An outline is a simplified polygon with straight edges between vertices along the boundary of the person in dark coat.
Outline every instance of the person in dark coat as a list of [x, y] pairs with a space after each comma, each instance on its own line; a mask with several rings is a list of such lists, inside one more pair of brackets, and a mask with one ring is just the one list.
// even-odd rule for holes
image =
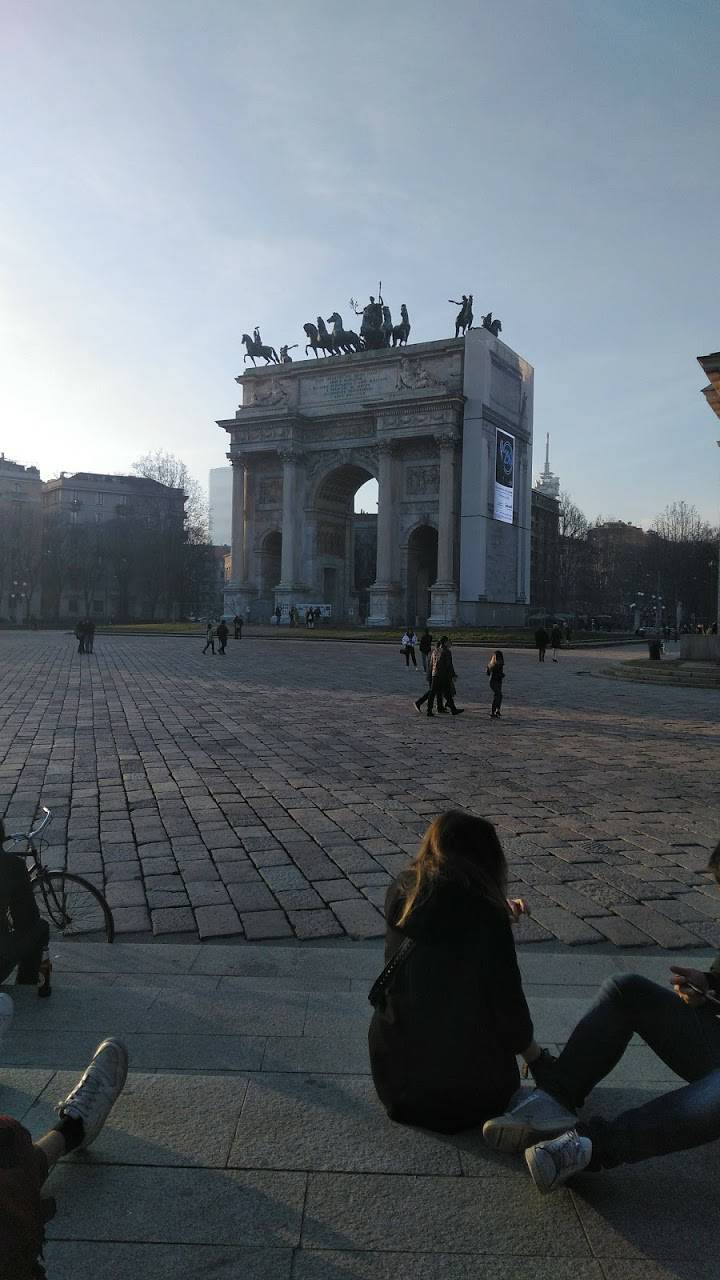
[[535, 644], [538, 650], [538, 659], [541, 663], [545, 661], [545, 655], [549, 637], [545, 628], [541, 625], [535, 632]]
[[418, 647], [421, 657], [423, 671], [427, 673], [428, 669], [429, 657], [432, 647], [432, 635], [426, 626], [420, 638]]
[[25, 858], [2, 850], [3, 843], [7, 838], [2, 818], [0, 821], [0, 983], [5, 981], [17, 966], [16, 980], [19, 984], [37, 985], [42, 957], [49, 940], [49, 924], [40, 915], [31, 884]]
[[552, 629], [550, 642], [553, 650], [552, 662], [558, 662], [557, 653], [562, 643], [562, 633], [560, 628], [556, 623]]
[[385, 900], [386, 933], [385, 958], [388, 963], [408, 937], [416, 946], [395, 971], [373, 1015], [369, 1031], [370, 1068], [378, 1095], [391, 1120], [449, 1133], [483, 1124], [501, 1098], [503, 1110], [520, 1086], [516, 1054], [533, 1063], [544, 1055], [534, 1040], [533, 1026], [523, 991], [510, 924], [526, 906], [506, 899], [507, 863], [495, 830], [488, 821], [453, 809], [436, 818], [426, 832], [415, 858], [390, 886]]
[[243, 619], [237, 614], [233, 617], [234, 637], [235, 640], [242, 640], [242, 635]]
[[219, 655], [225, 655], [227, 642], [229, 635], [229, 630], [225, 621], [223, 618], [217, 628], [217, 636], [219, 643]]
[[491, 689], [493, 693], [493, 699], [491, 711], [491, 718], [501, 718], [502, 692], [502, 683], [505, 677], [504, 668], [504, 659], [502, 651], [497, 650], [492, 656], [487, 671]]
[[463, 714], [464, 709], [458, 709], [454, 702], [456, 674], [453, 663], [451, 649], [451, 641], [447, 636], [443, 636], [439, 643], [434, 664], [427, 715], [432, 717], [434, 700], [437, 699], [439, 711], [443, 701], [453, 716]]

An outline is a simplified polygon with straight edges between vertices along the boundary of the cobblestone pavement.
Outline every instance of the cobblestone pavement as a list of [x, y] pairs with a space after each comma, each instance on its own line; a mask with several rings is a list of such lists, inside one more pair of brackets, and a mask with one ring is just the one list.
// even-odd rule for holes
[[105, 887], [120, 934], [181, 939], [369, 937], [383, 932], [380, 908], [389, 879], [406, 863], [430, 817], [452, 804], [468, 808], [496, 822], [511, 864], [512, 890], [528, 897], [533, 917], [519, 931], [524, 940], [690, 948], [720, 945], [720, 897], [704, 870], [709, 852], [720, 836], [720, 692], [645, 686], [591, 677], [624, 651], [565, 651], [557, 665], [540, 665], [530, 652], [508, 652], [503, 719], [490, 721], [484, 650], [455, 651], [462, 719], [418, 717], [411, 702], [425, 688], [422, 673], [407, 669], [395, 646], [245, 637], [223, 656], [202, 655], [200, 642], [188, 639], [99, 636], [93, 656], [80, 656], [66, 633], [0, 633], [0, 806], [13, 830], [29, 823], [41, 800], [55, 810], [47, 863], [66, 863]]

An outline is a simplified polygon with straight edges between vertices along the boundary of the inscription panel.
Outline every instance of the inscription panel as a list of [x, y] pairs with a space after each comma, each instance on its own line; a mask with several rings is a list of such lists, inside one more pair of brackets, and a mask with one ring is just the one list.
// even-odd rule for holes
[[302, 405], [327, 403], [331, 404], [361, 402], [374, 397], [382, 397], [391, 393], [395, 385], [395, 370], [384, 369], [375, 371], [340, 371], [302, 379], [300, 401]]

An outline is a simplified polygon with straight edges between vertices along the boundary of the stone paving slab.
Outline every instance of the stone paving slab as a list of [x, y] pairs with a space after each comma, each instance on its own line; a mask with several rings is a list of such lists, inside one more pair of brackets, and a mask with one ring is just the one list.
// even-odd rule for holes
[[290, 1280], [293, 1254], [290, 1250], [274, 1249], [246, 1249], [227, 1246], [175, 1244], [142, 1244], [63, 1242], [53, 1240], [47, 1246], [45, 1255], [51, 1280], [98, 1280], [98, 1276], [131, 1277], [135, 1280], [201, 1280], [204, 1276], [215, 1280]]
[[[380, 960], [381, 947], [257, 947], [255, 976], [152, 972], [166, 952], [155, 945], [93, 948], [61, 945], [52, 999], [39, 1002], [31, 988], [11, 988], [18, 1016], [3, 1047], [0, 1109], [25, 1120], [37, 1136], [52, 1120], [52, 1104], [69, 1088], [97, 1040], [109, 1031], [101, 997], [115, 999], [111, 1014], [136, 1003], [143, 1019], [156, 1008], [164, 1020], [153, 1030], [125, 1031], [132, 1066], [125, 1091], [91, 1152], [62, 1161], [49, 1183], [60, 1209], [49, 1229], [48, 1261], [52, 1280], [131, 1274], [139, 1280], [217, 1276], [253, 1280], [406, 1280], [467, 1280], [478, 1275], [502, 1280], [693, 1280], [715, 1280], [720, 1232], [715, 1208], [715, 1146], [578, 1180], [553, 1197], [538, 1196], [520, 1160], [487, 1150], [477, 1129], [449, 1136], [396, 1126], [387, 1119], [372, 1090], [365, 1037], [370, 1010], [364, 991], [329, 991], [322, 986], [328, 968], [341, 967], [346, 982]], [[550, 1034], [569, 1026], [607, 971], [638, 970], [664, 982], [669, 956], [541, 948], [521, 955], [526, 991], [540, 1041], [557, 1050]], [[607, 1116], [679, 1083], [645, 1046], [632, 1043], [621, 1065], [592, 1096], [591, 1109]], [[221, 1034], [228, 1021], [257, 1017], [258, 1002], [280, 1007], [262, 1035]], [[345, 1004], [322, 1038], [314, 1034], [308, 1009], [325, 1018], [331, 1000]], [[303, 969], [301, 991], [286, 992], [293, 955]], [[283, 1034], [299, 1007], [304, 1012], [301, 1032]], [[107, 956], [118, 955], [118, 972], [106, 969]], [[234, 958], [238, 950], [228, 946], [210, 949]], [[212, 1029], [216, 1002], [221, 1035]], [[578, 980], [564, 987], [565, 973]]]
[[[720, 832], [717, 762], [720, 743], [720, 691], [619, 684], [596, 676], [623, 651], [564, 652], [558, 664], [539, 664], [530, 651], [509, 651], [503, 720], [488, 720], [484, 650], [463, 647], [455, 657], [466, 716], [452, 724], [416, 716], [411, 703], [424, 686], [421, 674], [406, 671], [394, 647], [365, 643], [271, 641], [260, 634], [230, 648], [222, 665], [187, 638], [100, 636], [94, 655], [78, 655], [70, 634], [0, 632], [0, 806], [13, 828], [28, 824], [42, 800], [55, 810], [48, 859], [91, 875], [110, 894], [120, 936], [192, 941], [380, 937], [385, 885], [414, 851], [428, 820], [445, 806], [461, 805], [496, 822], [508, 855], [514, 890], [528, 898], [535, 915], [518, 930], [519, 942], [678, 948], [720, 946], [720, 900], [708, 896], [707, 857]], [[308, 696], [323, 712], [307, 718]]]

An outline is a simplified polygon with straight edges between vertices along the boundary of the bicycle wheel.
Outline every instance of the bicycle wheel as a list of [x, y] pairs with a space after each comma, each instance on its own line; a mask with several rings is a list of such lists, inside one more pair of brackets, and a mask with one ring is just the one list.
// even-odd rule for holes
[[42, 917], [48, 920], [51, 937], [82, 941], [105, 941], [112, 944], [114, 936], [114, 924], [111, 910], [100, 892], [92, 884], [75, 874], [59, 870], [42, 871], [31, 877], [36, 902]]

